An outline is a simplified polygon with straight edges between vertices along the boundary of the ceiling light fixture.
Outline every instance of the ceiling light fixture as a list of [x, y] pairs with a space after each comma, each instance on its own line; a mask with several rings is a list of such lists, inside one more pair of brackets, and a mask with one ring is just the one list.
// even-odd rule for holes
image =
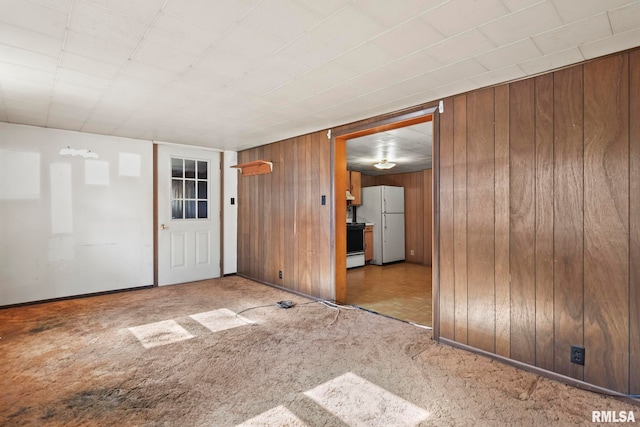
[[392, 167], [396, 166], [396, 163], [392, 163], [388, 162], [385, 158], [378, 163], [374, 164], [374, 168], [375, 167], [379, 169], [383, 169], [384, 170], [394, 168]]

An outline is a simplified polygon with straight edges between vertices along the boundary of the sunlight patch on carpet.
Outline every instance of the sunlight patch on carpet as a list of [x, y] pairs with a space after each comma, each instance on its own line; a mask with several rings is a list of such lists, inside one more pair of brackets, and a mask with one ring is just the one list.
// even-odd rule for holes
[[236, 426], [237, 427], [253, 427], [276, 426], [299, 427], [307, 427], [307, 425], [294, 414], [284, 406], [281, 405], [248, 420], [243, 423]]
[[128, 328], [145, 348], [149, 348], [166, 345], [192, 338], [195, 337], [173, 320], [167, 320], [134, 327]]
[[206, 312], [190, 315], [190, 317], [208, 329], [213, 332], [217, 332], [246, 325], [256, 323], [241, 316], [237, 316], [235, 312], [225, 308]]
[[345, 423], [352, 427], [414, 426], [428, 418], [429, 412], [374, 384], [352, 373], [347, 373], [303, 393], [308, 397], [339, 418]]

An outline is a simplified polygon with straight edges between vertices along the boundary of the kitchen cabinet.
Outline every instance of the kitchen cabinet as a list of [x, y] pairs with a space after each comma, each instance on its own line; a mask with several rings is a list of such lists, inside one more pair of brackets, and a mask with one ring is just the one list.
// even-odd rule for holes
[[366, 225], [364, 231], [364, 243], [365, 259], [365, 263], [373, 259], [373, 225]]
[[350, 202], [350, 206], [357, 206], [361, 205], [361, 172], [357, 171], [347, 171], [347, 188], [350, 192], [355, 198], [355, 199]]

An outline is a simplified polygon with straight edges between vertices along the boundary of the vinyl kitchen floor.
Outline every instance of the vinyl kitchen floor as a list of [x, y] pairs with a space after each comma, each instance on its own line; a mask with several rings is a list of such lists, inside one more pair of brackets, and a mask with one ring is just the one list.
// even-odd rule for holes
[[347, 270], [347, 303], [367, 309], [394, 318], [415, 323], [426, 326], [432, 326], [432, 267], [409, 263], [398, 263], [383, 266], [369, 265]]

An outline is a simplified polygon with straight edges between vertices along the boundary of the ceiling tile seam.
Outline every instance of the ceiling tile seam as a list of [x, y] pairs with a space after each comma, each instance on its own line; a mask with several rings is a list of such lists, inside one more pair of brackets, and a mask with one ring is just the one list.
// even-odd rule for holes
[[[583, 47], [593, 44], [601, 42], [608, 39], [612, 39], [616, 37], [622, 36], [629, 33], [637, 32], [640, 30], [640, 26], [626, 31], [617, 33], [610, 36], [595, 40], [584, 43], [576, 47], [580, 50], [582, 55], [585, 60], [594, 58], [593, 57], [587, 56], [583, 50], [582, 51]], [[630, 49], [631, 48], [623, 48], [622, 51]], [[615, 52], [610, 52], [612, 53], [621, 52], [617, 51]]]
[[[118, 10], [107, 7], [101, 4], [96, 3], [91, 0], [77, 0], [89, 5], [103, 10], [117, 15], [126, 19], [134, 22], [138, 24], [147, 25], [152, 25], [155, 20], [157, 16], [157, 11], [155, 17], [151, 24], [147, 24], [146, 22], [131, 15], [129, 15]], [[158, 11], [159, 12], [166, 4], [166, 0]], [[130, 0], [134, 2], [138, 0]]]
[[[90, 111], [80, 127], [81, 130], [86, 126], [89, 119], [95, 112], [97, 108], [113, 86], [115, 80], [122, 75], [123, 71], [132, 60], [154, 25], [159, 19], [163, 9], [169, 0], [164, 0], [162, 5], [149, 25], [134, 49], [132, 51], [127, 61], [123, 64], [115, 75], [110, 81], [109, 85], [104, 89], [103, 94], [95, 104], [91, 111]], [[134, 113], [131, 113], [123, 122], [123, 123], [129, 120]], [[73, 5], [76, 0], [72, 0], [72, 6], [71, 11], [73, 11]], [[87, 1], [83, 0], [79, 0], [82, 1]]]
[[65, 53], [64, 49], [67, 41], [67, 38], [70, 26], [70, 22], [74, 4], [76, 0], [71, 0], [70, 8], [67, 14], [67, 23], [65, 28], [65, 32], [62, 43], [60, 54], [56, 68], [56, 69], [49, 99], [47, 111], [45, 119], [45, 126], [48, 127], [51, 110], [53, 104], [54, 96], [56, 88], [58, 81], [58, 74], [61, 67], [62, 59]]
[[607, 18], [609, 26], [610, 32], [612, 35], [616, 35], [615, 34], [612, 22], [611, 21], [611, 16], [610, 14], [611, 10], [609, 10], [605, 13], [607, 14]]

